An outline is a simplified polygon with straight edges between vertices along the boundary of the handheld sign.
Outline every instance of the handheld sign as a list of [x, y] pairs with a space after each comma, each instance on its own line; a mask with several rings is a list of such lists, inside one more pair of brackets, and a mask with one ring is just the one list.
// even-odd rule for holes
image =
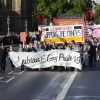
[[98, 38], [99, 40], [100, 36], [100, 25], [89, 25], [84, 28], [87, 30], [87, 34], [90, 35], [92, 35], [93, 38]]
[[26, 41], [26, 35], [27, 37], [26, 32], [20, 32], [20, 40], [23, 44], [23, 49], [25, 46], [25, 44], [24, 44]]
[[22, 42], [26, 42], [26, 32], [20, 32], [20, 41]]

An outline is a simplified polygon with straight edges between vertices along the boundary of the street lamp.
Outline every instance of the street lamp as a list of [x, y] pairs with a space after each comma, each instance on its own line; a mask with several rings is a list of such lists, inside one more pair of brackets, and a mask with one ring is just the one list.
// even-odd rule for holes
[[27, 20], [25, 20], [25, 30], [27, 35], [27, 29], [28, 31], [27, 26]]
[[11, 34], [10, 33], [10, 19], [8, 15], [7, 20], [8, 31], [7, 35]]

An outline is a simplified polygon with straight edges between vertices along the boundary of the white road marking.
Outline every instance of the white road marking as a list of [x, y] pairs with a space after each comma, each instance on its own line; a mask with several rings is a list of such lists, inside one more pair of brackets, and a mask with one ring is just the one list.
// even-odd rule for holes
[[16, 77], [13, 77], [11, 78], [5, 82], [7, 83], [14, 79]]
[[0, 79], [1, 79], [5, 77], [0, 77]]
[[85, 98], [100, 98], [100, 96], [68, 96], [68, 98], [78, 98], [76, 99]]
[[64, 100], [65, 96], [67, 93], [69, 89], [75, 78], [77, 74], [77, 72], [75, 72], [69, 79], [62, 90], [61, 91], [57, 96], [56, 99], [53, 100]]
[[[15, 77], [12, 77], [12, 76], [5, 76], [5, 77], [0, 77], [0, 82], [4, 82], [7, 83], [14, 79]], [[21, 72], [14, 72], [14, 71], [9, 72], [8, 75], [10, 75], [10, 74], [17, 74], [17, 75], [20, 75], [26, 71], [21, 71]], [[6, 81], [1, 80], [2, 79], [7, 77], [9, 77], [10, 79], [7, 80]], [[10, 78], [11, 77], [11, 78]]]
[[8, 73], [8, 75], [11, 74], [21, 75], [21, 74], [25, 72], [26, 71], [16, 72], [12, 71]]
[[9, 82], [13, 79], [16, 78], [11, 76], [7, 76], [5, 77], [1, 77], [1, 79], [8, 77], [11, 78], [5, 81], [1, 80], [0, 81], [1, 82], [8, 83]]
[[[52, 83], [59, 77], [60, 73], [57, 73], [55, 77], [53, 77], [53, 78], [47, 86], [48, 87], [45, 87], [41, 93], [36, 97], [38, 98], [33, 99], [32, 97], [32, 100], [40, 100], [42, 98], [46, 98], [42, 96], [45, 92], [45, 90], [46, 92], [48, 88], [51, 87]], [[33, 95], [34, 95], [34, 94], [33, 93]], [[36, 95], [37, 95], [37, 94], [36, 93]]]
[[56, 75], [50, 82], [45, 89], [44, 88], [40, 95], [44, 95], [43, 94], [52, 84], [57, 78], [57, 76], [58, 78], [60, 74], [58, 72]]
[[25, 72], [25, 70], [18, 73], [20, 75]]
[[8, 73], [8, 75], [13, 73], [15, 71], [12, 71]]

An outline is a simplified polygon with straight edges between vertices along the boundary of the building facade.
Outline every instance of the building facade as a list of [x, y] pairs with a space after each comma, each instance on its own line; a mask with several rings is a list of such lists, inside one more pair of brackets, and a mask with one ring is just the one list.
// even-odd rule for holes
[[0, 34], [7, 34], [8, 32], [11, 33], [16, 32], [14, 33], [19, 33], [21, 31], [31, 31], [32, 29], [32, 0], [0, 0]]

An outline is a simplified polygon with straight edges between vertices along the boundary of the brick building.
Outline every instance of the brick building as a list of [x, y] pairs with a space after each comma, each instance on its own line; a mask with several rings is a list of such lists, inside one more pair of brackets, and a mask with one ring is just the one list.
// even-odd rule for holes
[[17, 33], [21, 31], [26, 31], [26, 27], [28, 31], [31, 31], [32, 29], [32, 0], [0, 0], [0, 34], [7, 34], [9, 30], [10, 33], [14, 32]]

